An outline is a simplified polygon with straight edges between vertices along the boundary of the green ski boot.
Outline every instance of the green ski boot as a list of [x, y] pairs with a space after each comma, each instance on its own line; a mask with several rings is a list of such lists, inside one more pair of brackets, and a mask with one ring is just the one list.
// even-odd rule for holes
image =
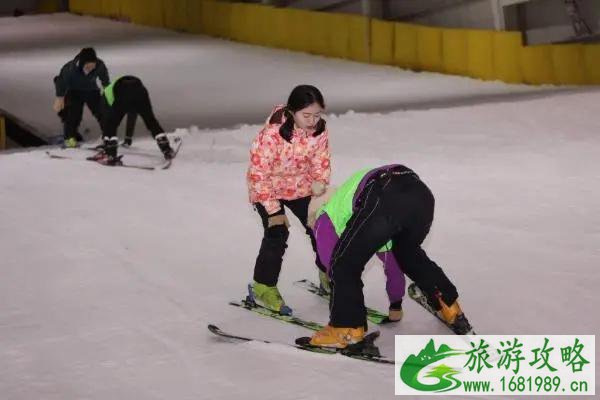
[[252, 303], [256, 304], [276, 312], [282, 315], [292, 315], [292, 309], [285, 304], [279, 291], [276, 286], [269, 286], [254, 281], [253, 283], [248, 285], [249, 295], [247, 300]]
[[78, 146], [78, 142], [76, 138], [72, 137], [70, 137], [64, 141], [64, 147], [67, 148], [77, 148]]

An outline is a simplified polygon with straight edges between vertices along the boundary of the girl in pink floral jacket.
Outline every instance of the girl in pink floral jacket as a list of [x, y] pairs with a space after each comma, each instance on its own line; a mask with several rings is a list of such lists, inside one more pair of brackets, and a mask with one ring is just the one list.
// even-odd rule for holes
[[[312, 231], [307, 225], [308, 205], [312, 195], [321, 195], [329, 183], [330, 175], [330, 157], [326, 124], [321, 116], [325, 108], [323, 96], [315, 86], [301, 85], [293, 89], [286, 105], [275, 107], [263, 128], [253, 142], [250, 152], [250, 165], [247, 172], [247, 179], [250, 200], [261, 217], [264, 230], [264, 235], [254, 269], [254, 281], [249, 287], [249, 298], [263, 306], [283, 314], [291, 314], [291, 309], [285, 305], [277, 288], [277, 283], [289, 234], [288, 228], [289, 222], [285, 213], [285, 208], [289, 209], [304, 226], [314, 248], [315, 243]], [[316, 263], [321, 271], [326, 270], [316, 256]]]

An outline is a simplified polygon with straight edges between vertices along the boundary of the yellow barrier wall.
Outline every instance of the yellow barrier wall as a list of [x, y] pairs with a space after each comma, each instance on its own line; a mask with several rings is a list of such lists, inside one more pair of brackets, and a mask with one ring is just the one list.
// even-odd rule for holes
[[121, 2], [121, 9], [123, 16], [130, 20], [132, 23], [155, 27], [164, 27], [163, 8], [163, 0], [146, 0], [142, 2], [133, 0], [125, 0]]
[[275, 30], [279, 24], [276, 20], [278, 15], [276, 11], [273, 7], [266, 7], [258, 5], [253, 5], [252, 12], [249, 17], [253, 22], [253, 27], [252, 28], [255, 34], [255, 44], [270, 47], [276, 47], [277, 43], [281, 43], [281, 41], [278, 42]]
[[444, 72], [460, 75], [466, 75], [469, 71], [469, 63], [467, 39], [467, 30], [459, 29], [444, 29], [442, 32], [442, 46], [443, 50], [442, 55]]
[[577, 44], [569, 44], [567, 45], [562, 45], [552, 46], [552, 54], [554, 71], [556, 83], [561, 84], [585, 84], [585, 68], [583, 54], [583, 45]]
[[164, 21], [165, 27], [175, 30], [183, 31], [187, 29], [187, 14], [188, 0], [164, 0], [163, 3], [163, 9]]
[[396, 23], [394, 30], [395, 35], [394, 42], [394, 64], [402, 68], [417, 69], [419, 68], [418, 52], [418, 41], [417, 28], [415, 25], [400, 23]]
[[256, 35], [255, 21], [251, 17], [251, 13], [254, 6], [246, 4], [237, 3], [232, 6], [230, 25], [231, 39], [246, 43], [253, 43], [256, 41], [252, 38]]
[[541, 46], [534, 46], [522, 47], [521, 51], [523, 72], [524, 82], [534, 84], [555, 83], [552, 54], [552, 46], [546, 45]]
[[265, 19], [267, 15], [262, 9], [262, 8], [256, 5], [247, 5], [243, 14], [246, 21], [243, 26], [243, 30], [242, 31], [247, 43], [254, 44], [266, 43], [265, 36], [266, 29], [265, 26], [266, 21]]
[[85, 7], [86, 0], [69, 0], [69, 11], [72, 13], [83, 13], [83, 11]]
[[301, 10], [289, 10], [289, 12], [283, 14], [282, 18], [284, 26], [286, 26], [285, 31], [285, 37], [287, 44], [286, 48], [295, 51], [306, 51], [305, 42], [305, 38], [308, 32], [308, 29], [302, 20], [307, 18], [307, 11]]
[[[249, 4], [237, 4], [233, 6], [231, 14], [231, 27], [230, 32], [238, 37], [241, 42], [252, 44], [258, 44], [261, 40], [264, 22], [258, 6]], [[236, 20], [239, 25], [235, 26]]]
[[202, 2], [202, 6], [201, 23], [202, 28], [201, 29], [202, 33], [212, 36], [218, 36], [217, 29], [217, 19], [221, 16], [218, 16], [217, 11], [216, 2]]
[[472, 30], [467, 31], [468, 55], [468, 72], [469, 76], [480, 79], [491, 80], [495, 78], [494, 67], [493, 40], [493, 31]]
[[371, 62], [379, 64], [392, 65], [394, 64], [394, 40], [395, 36], [394, 27], [394, 23], [376, 20], [372, 20], [371, 25]]
[[419, 67], [424, 70], [436, 72], [443, 72], [442, 41], [442, 29], [422, 26], [417, 26], [417, 50]]
[[267, 17], [270, 18], [270, 23], [271, 27], [270, 30], [272, 38], [273, 43], [273, 47], [278, 48], [285, 49], [289, 49], [289, 44], [292, 42], [290, 30], [288, 27], [289, 15], [284, 8], [274, 8]]
[[248, 22], [246, 17], [247, 13], [246, 5], [242, 3], [234, 3], [232, 6], [230, 21], [230, 31], [231, 39], [237, 41], [243, 42], [247, 42], [247, 30]]
[[231, 17], [232, 13], [233, 5], [232, 3], [228, 3], [214, 2], [216, 11], [215, 22], [216, 33], [218, 37], [225, 38], [231, 38]]
[[349, 58], [349, 42], [350, 38], [349, 25], [347, 15], [343, 14], [332, 13], [330, 16], [329, 23], [333, 33], [330, 37], [330, 49], [332, 57], [347, 59]]
[[306, 21], [308, 29], [308, 45], [307, 52], [314, 54], [328, 56], [331, 54], [330, 45], [330, 39], [332, 32], [328, 24], [328, 14], [321, 12], [307, 12], [308, 17]]
[[519, 83], [524, 81], [524, 76], [522, 70], [521, 54], [522, 44], [521, 32], [494, 32], [493, 38], [494, 66], [495, 78], [508, 83]]
[[585, 73], [586, 79], [586, 83], [593, 84], [600, 84], [600, 45], [584, 45], [583, 48]]
[[[77, 13], [127, 19], [135, 23], [205, 34], [263, 46], [281, 48], [356, 61], [398, 66], [404, 68], [462, 75], [488, 80], [498, 79], [510, 83], [600, 84], [600, 45], [552, 45], [523, 47], [520, 32], [501, 32], [478, 30], [446, 29], [383, 21], [355, 15], [328, 13], [286, 8], [276, 8], [264, 5], [203, 0], [70, 0], [70, 10]], [[42, 0], [49, 3], [56, 0]]]
[[69, 0], [69, 8], [71, 12], [82, 14], [91, 15], [97, 15], [95, 8], [95, 2], [88, 0]]
[[[139, 8], [138, 4], [131, 0], [123, 0], [121, 3], [121, 10], [123, 17], [127, 20], [132, 22], [137, 23], [139, 23], [139, 19], [138, 16], [139, 12], [137, 11]], [[136, 18], [138, 21], [136, 22]]]
[[202, 8], [203, 2], [198, 1], [189, 0], [187, 6], [186, 31], [189, 32], [198, 34], [203, 33], [202, 19], [203, 7]]
[[42, 13], [52, 13], [59, 12], [61, 8], [60, 0], [39, 0], [37, 7], [37, 12]]
[[118, 0], [101, 0], [101, 12], [104, 17], [113, 18], [120, 18], [122, 13], [121, 12], [121, 2]]
[[349, 44], [348, 58], [355, 61], [364, 62], [369, 62], [369, 22], [368, 18], [361, 16], [353, 16], [348, 16]]

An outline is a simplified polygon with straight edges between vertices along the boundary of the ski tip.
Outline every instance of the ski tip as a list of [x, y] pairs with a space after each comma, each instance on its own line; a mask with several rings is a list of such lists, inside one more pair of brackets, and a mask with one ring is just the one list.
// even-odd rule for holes
[[282, 305], [279, 311], [279, 314], [286, 316], [292, 316], [293, 312], [293, 311], [290, 307], [286, 305]]
[[216, 325], [210, 324], [207, 326], [209, 331], [213, 332], [217, 333], [215, 332], [220, 332], [220, 330]]
[[300, 346], [309, 346], [311, 338], [309, 337], [300, 337], [295, 340], [295, 343]]

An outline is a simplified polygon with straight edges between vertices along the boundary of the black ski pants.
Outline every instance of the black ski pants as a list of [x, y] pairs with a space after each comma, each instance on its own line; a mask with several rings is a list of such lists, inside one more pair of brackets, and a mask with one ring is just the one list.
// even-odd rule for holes
[[99, 91], [91, 90], [93, 91], [69, 90], [65, 96], [64, 102], [65, 106], [58, 114], [63, 124], [63, 130], [64, 138], [67, 139], [77, 136], [79, 126], [82, 120], [84, 103], [88, 107], [92, 114], [101, 126], [102, 128], [102, 123], [101, 96]]
[[447, 304], [452, 304], [458, 296], [456, 289], [440, 267], [429, 258], [421, 246], [431, 227], [434, 211], [434, 198], [431, 192], [415, 173], [405, 167], [397, 167], [393, 170], [380, 172], [370, 179], [357, 199], [357, 207], [340, 238], [332, 256], [332, 294], [330, 304], [330, 324], [335, 327], [355, 327], [366, 326], [366, 311], [364, 303], [362, 273], [367, 262], [381, 247], [391, 239], [393, 244], [392, 251], [404, 273], [420, 287], [431, 300], [438, 290]]
[[131, 129], [131, 136], [133, 133], [133, 128], [135, 124], [135, 114], [139, 114], [147, 128], [154, 137], [164, 131], [154, 114], [147, 89], [140, 82], [139, 85], [131, 85], [122, 88], [113, 105], [109, 106], [105, 101], [106, 115], [104, 130], [104, 136], [111, 137], [116, 136], [117, 129], [125, 115], [129, 114], [127, 125], [127, 137]]
[[280, 200], [281, 209], [276, 213], [269, 215], [264, 207], [259, 203], [255, 203], [255, 208], [261, 218], [264, 230], [264, 234], [256, 261], [253, 278], [257, 282], [270, 286], [274, 286], [277, 284], [289, 235], [289, 229], [284, 225], [279, 225], [268, 227], [268, 217], [276, 215], [285, 214], [285, 208], [288, 208], [298, 219], [306, 230], [306, 234], [309, 236], [315, 255], [315, 262], [317, 266], [321, 271], [326, 271], [316, 254], [316, 242], [311, 228], [307, 225], [308, 209], [311, 197], [309, 196], [293, 200]]

